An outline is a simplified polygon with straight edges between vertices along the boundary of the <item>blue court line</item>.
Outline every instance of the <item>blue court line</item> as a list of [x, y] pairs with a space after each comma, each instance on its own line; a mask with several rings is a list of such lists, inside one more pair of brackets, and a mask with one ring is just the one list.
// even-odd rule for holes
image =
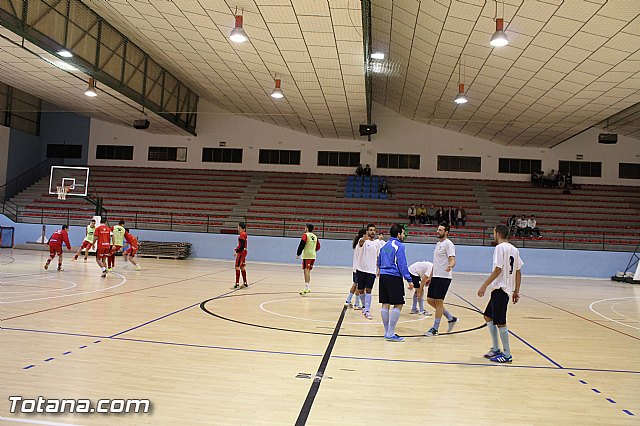
[[575, 374], [572, 373], [568, 373], [569, 375], [575, 377]]
[[[66, 335], [107, 339], [118, 341], [128, 341], [146, 343], [191, 347], [198, 348], [267, 353], [274, 354], [278, 354], [319, 357], [323, 354], [316, 354], [272, 351], [216, 346], [203, 345], [139, 339], [120, 337], [111, 338], [104, 336], [100, 336], [75, 333], [69, 333], [52, 331], [2, 327], [2, 329], [13, 331], [31, 332], [47, 334], [62, 335]], [[420, 360], [404, 360], [398, 359], [376, 358], [345, 356], [332, 355], [332, 358], [394, 362], [421, 363], [426, 364], [456, 365], [471, 366], [483, 366], [509, 368], [523, 368], [538, 369], [557, 370], [557, 368], [548, 366], [510, 365], [487, 364], [477, 363], [424, 361]], [[619, 370], [588, 368], [578, 368], [566, 367], [567, 370], [607, 373], [640, 374], [640, 371], [628, 370]], [[567, 374], [575, 376], [572, 372]]]
[[[509, 333], [533, 350], [546, 359], [555, 366], [560, 369], [564, 369], [565, 368], [555, 361], [522, 338], [516, 334], [511, 330], [509, 330]], [[472, 303], [468, 301], [457, 293], [453, 292], [455, 295], [477, 310], [479, 312], [483, 313], [479, 308]]]
[[631, 411], [624, 409], [625, 410], [621, 410], [625, 413], [631, 416], [635, 416], [634, 415]]
[[63, 355], [67, 355], [73, 352], [71, 351], [66, 351], [68, 352], [64, 352]]
[[592, 388], [592, 392], [593, 391], [598, 394], [602, 393], [598, 390], [594, 388]]
[[51, 357], [51, 358], [46, 359], [43, 361], [48, 362], [53, 360], [56, 358]]
[[100, 340], [96, 340], [98, 341], [94, 341], [93, 343], [99, 343], [102, 341]]
[[79, 349], [83, 349], [87, 347], [86, 345], [82, 345], [84, 346], [80, 346]]
[[23, 367], [24, 370], [29, 369], [35, 367], [35, 365], [29, 365], [25, 367]]
[[606, 398], [607, 401], [613, 404], [617, 404], [616, 403], [613, 399], [609, 398]]
[[580, 383], [583, 384], [587, 384], [587, 382], [583, 380], [579, 380]]

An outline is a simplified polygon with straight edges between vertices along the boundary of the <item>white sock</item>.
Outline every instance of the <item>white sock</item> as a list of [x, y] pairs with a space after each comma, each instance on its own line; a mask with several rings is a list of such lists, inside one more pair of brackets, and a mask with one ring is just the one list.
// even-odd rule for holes
[[391, 337], [395, 335], [395, 329], [399, 319], [401, 311], [397, 308], [393, 308], [390, 314], [389, 325], [389, 329], [388, 336]]
[[381, 311], [381, 316], [385, 331], [385, 333], [384, 337], [389, 337], [388, 331], [389, 329], [389, 309], [387, 308], [382, 308]]

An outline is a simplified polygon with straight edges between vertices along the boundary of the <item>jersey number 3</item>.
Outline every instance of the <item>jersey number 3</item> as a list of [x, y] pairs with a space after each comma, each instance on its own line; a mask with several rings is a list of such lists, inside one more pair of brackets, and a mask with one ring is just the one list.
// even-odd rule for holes
[[515, 259], [513, 256], [510, 256], [509, 259], [510, 268], [509, 272], [510, 276], [513, 272], [513, 270]]

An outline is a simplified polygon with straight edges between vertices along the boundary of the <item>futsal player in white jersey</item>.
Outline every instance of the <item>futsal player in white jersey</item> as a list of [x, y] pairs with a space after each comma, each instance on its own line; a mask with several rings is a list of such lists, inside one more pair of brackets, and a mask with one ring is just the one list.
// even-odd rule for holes
[[417, 314], [431, 316], [431, 313], [424, 309], [424, 288], [429, 285], [431, 272], [433, 267], [433, 263], [426, 261], [419, 261], [421, 262], [416, 262], [408, 267], [412, 280], [412, 285], [409, 289], [413, 288], [416, 291], [414, 291], [412, 308], [410, 314]]
[[[509, 337], [506, 321], [507, 308], [511, 298], [514, 304], [518, 302], [521, 282], [521, 269], [523, 265], [518, 249], [508, 242], [509, 230], [505, 225], [499, 225], [494, 228], [494, 239], [497, 245], [494, 250], [493, 261], [493, 272], [480, 287], [477, 293], [479, 297], [483, 297], [487, 289], [491, 290], [490, 300], [484, 312], [484, 317], [492, 339], [492, 348], [484, 357], [498, 363], [511, 363], [513, 358], [510, 352]], [[498, 333], [502, 342], [504, 350], [500, 350], [498, 339]]]
[[[361, 253], [361, 250], [359, 250], [359, 242], [361, 238], [363, 238], [366, 233], [366, 229], [364, 228], [359, 231], [357, 235], [353, 241], [353, 251], [352, 276], [352, 285], [346, 300], [345, 305], [349, 308], [353, 308], [357, 310], [363, 309], [360, 305], [360, 298], [357, 294], [357, 269], [359, 257]], [[352, 305], [352, 300], [354, 295], [356, 295], [354, 303]]]
[[449, 333], [458, 319], [444, 308], [444, 300], [452, 279], [452, 271], [456, 264], [455, 246], [448, 238], [450, 228], [448, 223], [442, 222], [437, 229], [437, 236], [439, 240], [434, 251], [434, 255], [433, 268], [431, 274], [431, 281], [428, 288], [427, 297], [427, 301], [435, 310], [434, 325], [424, 335], [428, 337], [436, 336], [439, 331], [439, 327], [442, 315], [446, 316], [449, 326]]
[[358, 291], [363, 307], [363, 315], [371, 321], [372, 317], [370, 311], [372, 296], [371, 292], [378, 274], [377, 262], [380, 249], [385, 243], [380, 234], [379, 239], [375, 239], [376, 229], [375, 225], [371, 223], [367, 225], [367, 232], [365, 236], [361, 238], [356, 249], [361, 251], [357, 263], [357, 275]]

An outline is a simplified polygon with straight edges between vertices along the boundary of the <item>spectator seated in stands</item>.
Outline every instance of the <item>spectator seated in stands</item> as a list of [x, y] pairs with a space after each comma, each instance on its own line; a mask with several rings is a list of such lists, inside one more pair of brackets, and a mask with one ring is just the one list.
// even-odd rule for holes
[[410, 224], [414, 224], [416, 223], [416, 219], [417, 211], [415, 205], [416, 204], [412, 204], [408, 210], [407, 213], [408, 219], [409, 217]]
[[466, 212], [462, 206], [458, 206], [460, 207], [454, 211], [454, 220], [455, 226], [460, 226], [460, 225], [464, 227], [466, 223]]
[[371, 172], [371, 168], [369, 164], [365, 164], [367, 165], [365, 166], [363, 176], [371, 176], [372, 170]]
[[380, 184], [379, 188], [379, 192], [382, 193], [387, 194], [389, 189], [386, 180], [383, 179]]
[[525, 215], [522, 215], [521, 218], [517, 219], [517, 227], [516, 236], [518, 236], [523, 237], [527, 235], [527, 230], [526, 230], [528, 223]]
[[359, 176], [364, 176], [364, 170], [362, 166], [362, 164], [359, 164], [355, 172], [356, 175]]
[[434, 204], [433, 204], [428, 208], [427, 213], [427, 221], [429, 224], [433, 224], [435, 222], [436, 216], [436, 209]]
[[542, 180], [543, 172], [538, 171], [534, 171], [533, 173], [532, 171], [531, 179], [532, 185], [535, 187], [540, 187], [542, 183]]
[[439, 224], [446, 220], [445, 217], [445, 211], [443, 207], [441, 206], [436, 212], [436, 223]]
[[510, 235], [515, 236], [516, 234], [517, 228], [517, 224], [516, 215], [512, 215], [508, 220], [507, 218], [506, 224], [509, 229], [510, 233]]
[[418, 207], [416, 211], [417, 213], [417, 219], [420, 224], [425, 224], [427, 220], [427, 210], [424, 204], [422, 204]]
[[534, 236], [531, 234], [535, 233], [537, 238], [541, 238], [539, 229], [537, 226], [537, 222], [534, 215], [531, 215], [529, 219], [527, 221], [527, 228], [528, 236], [530, 237]]

